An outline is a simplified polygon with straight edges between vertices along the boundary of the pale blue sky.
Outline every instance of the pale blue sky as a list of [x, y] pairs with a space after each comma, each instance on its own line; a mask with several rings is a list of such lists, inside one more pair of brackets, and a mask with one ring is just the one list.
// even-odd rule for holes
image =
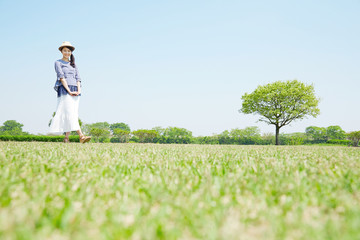
[[24, 124], [24, 130], [33, 133], [46, 133], [49, 120], [56, 106], [56, 94], [53, 88], [55, 78], [54, 61], [62, 57], [57, 49], [63, 41], [70, 41], [76, 48], [74, 53], [83, 84], [83, 95], [80, 102], [80, 118], [86, 123], [103, 121], [128, 123], [132, 129], [174, 126], [188, 128], [195, 135], [209, 135], [231, 129], [257, 125], [264, 132], [274, 132], [274, 127], [256, 121], [257, 116], [238, 114], [241, 103], [241, 96], [246, 92], [251, 92], [259, 85], [279, 80], [297, 79], [306, 83], [313, 83], [317, 94], [321, 99], [320, 107], [321, 113], [318, 117], [295, 122], [283, 128], [282, 132], [302, 132], [310, 125], [320, 126], [339, 125], [346, 131], [360, 130], [359, 92], [360, 86], [360, 47], [360, 0], [248, 1], [205, 0], [159, 1], [78, 1], [20, 1], [0, 0], [1, 57], [0, 62], [1, 73], [0, 80], [0, 124], [7, 120], [14, 119]]

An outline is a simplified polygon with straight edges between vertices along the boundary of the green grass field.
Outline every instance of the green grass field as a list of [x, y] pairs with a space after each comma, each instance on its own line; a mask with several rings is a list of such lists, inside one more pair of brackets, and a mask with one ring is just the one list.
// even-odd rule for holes
[[192, 145], [118, 144], [82, 144], [0, 142], [0, 239], [352, 239], [360, 239], [360, 148], [324, 146], [248, 146]]

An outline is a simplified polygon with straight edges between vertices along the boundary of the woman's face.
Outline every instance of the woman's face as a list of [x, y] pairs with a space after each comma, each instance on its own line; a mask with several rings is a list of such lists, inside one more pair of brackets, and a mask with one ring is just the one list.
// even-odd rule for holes
[[66, 47], [63, 47], [61, 51], [63, 55], [63, 58], [68, 59], [70, 58], [72, 52], [71, 51], [71, 50]]

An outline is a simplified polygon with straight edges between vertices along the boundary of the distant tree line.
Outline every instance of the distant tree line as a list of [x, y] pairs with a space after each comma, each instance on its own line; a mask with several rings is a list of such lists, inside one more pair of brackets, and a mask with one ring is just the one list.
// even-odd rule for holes
[[[222, 133], [209, 136], [202, 136], [194, 137], [191, 131], [184, 128], [174, 127], [169, 127], [165, 128], [159, 127], [155, 127], [151, 129], [140, 129], [132, 131], [127, 123], [118, 123], [98, 122], [90, 124], [82, 124], [82, 129], [84, 133], [93, 136], [92, 142], [111, 143], [148, 143], [171, 144], [219, 144], [242, 145], [271, 145], [275, 144], [276, 139], [274, 134], [270, 133], [261, 134], [260, 129], [254, 126], [241, 129], [237, 128], [223, 131]], [[358, 146], [360, 138], [360, 131], [355, 131], [347, 133], [339, 126], [330, 126], [326, 127], [308, 126], [304, 133], [279, 134], [278, 142], [282, 145], [322, 144], [334, 144]], [[22, 130], [23, 124], [19, 123], [14, 120], [7, 120], [0, 128], [0, 140], [4, 141], [8, 140], [15, 141], [60, 141], [61, 137], [54, 137], [38, 135], [32, 135]], [[78, 138], [74, 136], [72, 141], [76, 142]]]

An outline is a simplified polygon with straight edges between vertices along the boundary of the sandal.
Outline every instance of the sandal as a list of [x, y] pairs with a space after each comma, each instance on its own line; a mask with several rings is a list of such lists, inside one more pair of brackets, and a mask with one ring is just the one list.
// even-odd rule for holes
[[65, 143], [70, 143], [69, 138], [67, 138], [65, 137], [63, 141]]
[[84, 136], [80, 137], [80, 143], [85, 143], [90, 141], [91, 139], [91, 137], [90, 136], [86, 136], [82, 135]]

